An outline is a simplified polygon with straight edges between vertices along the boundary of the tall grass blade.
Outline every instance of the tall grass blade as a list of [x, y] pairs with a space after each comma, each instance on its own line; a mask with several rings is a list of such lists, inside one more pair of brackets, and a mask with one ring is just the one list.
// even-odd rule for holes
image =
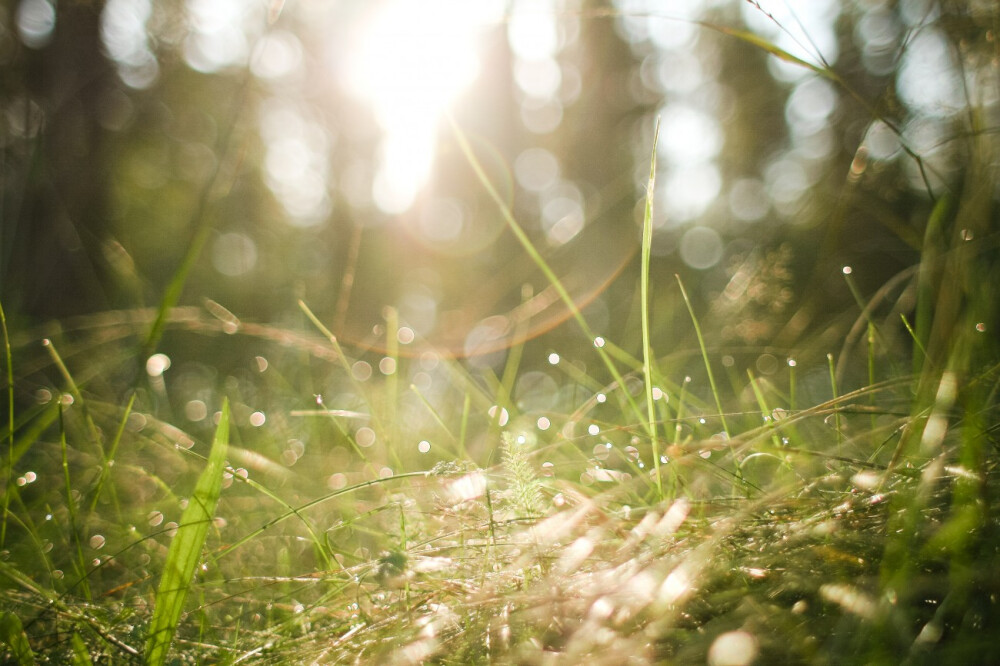
[[705, 365], [711, 389], [723, 429], [727, 436], [732, 436], [726, 420], [725, 415], [721, 402], [721, 397], [714, 376], [701, 329], [692, 305], [682, 281], [679, 275], [675, 275], [681, 291], [683, 299], [689, 312], [693, 324], [703, 360]]
[[[0, 326], [3, 336], [7, 377], [8, 401], [8, 427], [7, 438], [8, 445], [6, 489], [12, 488], [14, 459], [14, 423], [15, 417], [14, 398], [13, 366], [11, 349], [4, 310], [0, 303]], [[0, 524], [0, 549], [6, 544], [7, 520], [7, 515], [10, 499], [10, 492], [5, 492], [3, 500], [2, 517]]]
[[145, 663], [158, 666], [164, 663], [177, 628], [187, 594], [199, 560], [221, 491], [229, 433], [229, 402], [225, 400], [209, 456], [207, 465], [198, 480], [193, 494], [169, 549], [156, 595], [154, 611], [147, 638]]
[[11, 612], [3, 612], [0, 616], [0, 638], [8, 647], [17, 663], [22, 666], [36, 663], [34, 655], [22, 626], [21, 620]]
[[923, 370], [925, 362], [935, 363], [941, 359], [930, 358], [927, 354], [942, 271], [943, 252], [947, 246], [945, 235], [945, 226], [952, 215], [956, 206], [954, 198], [950, 196], [943, 196], [934, 206], [926, 226], [917, 281], [917, 301], [914, 325], [915, 333], [915, 344], [920, 353], [913, 352], [913, 372], [919, 376]]
[[641, 255], [640, 297], [643, 362], [646, 406], [648, 417], [647, 431], [650, 437], [658, 497], [663, 500], [662, 481], [660, 477], [660, 458], [656, 427], [656, 418], [653, 391], [652, 363], [653, 353], [650, 337], [650, 317], [649, 313], [650, 299], [649, 280], [653, 225], [652, 226], [655, 184], [657, 144], [660, 126], [659, 118], [657, 118], [654, 135], [644, 213]]
[[[488, 177], [479, 160], [473, 151], [465, 134], [449, 114], [448, 118], [462, 154], [466, 157], [476, 176], [498, 208], [515, 237], [554, 289], [590, 342], [594, 341], [596, 337], [577, 305], [557, 275], [532, 242]], [[595, 345], [596, 351], [622, 392], [633, 412], [646, 427], [646, 422], [641, 411], [633, 398], [625, 388], [624, 379], [606, 351]]]
[[86, 599], [90, 600], [91, 596], [87, 574], [87, 570], [80, 535], [80, 526], [76, 509], [77, 504], [74, 497], [68, 458], [68, 451], [62, 407], [60, 403], [59, 414], [60, 448], [62, 469], [64, 478], [67, 508], [70, 524], [70, 531], [72, 535], [76, 553], [76, 558], [74, 562], [78, 576], [78, 582]]
[[74, 632], [71, 639], [73, 654], [72, 664], [75, 666], [91, 666], [93, 663], [86, 645], [79, 633]]

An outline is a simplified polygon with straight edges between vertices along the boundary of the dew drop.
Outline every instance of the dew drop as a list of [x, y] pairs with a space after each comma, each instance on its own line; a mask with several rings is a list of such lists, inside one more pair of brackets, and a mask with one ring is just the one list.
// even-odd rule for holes
[[185, 415], [188, 420], [193, 422], [197, 422], [205, 419], [208, 413], [206, 404], [200, 400], [191, 400], [186, 403], [184, 409]]
[[508, 411], [504, 408], [499, 408], [499, 417], [497, 416], [498, 406], [494, 405], [489, 408], [488, 413], [491, 419], [497, 419], [497, 424], [500, 426], [504, 426], [508, 423], [509, 417]]
[[258, 427], [263, 426], [266, 420], [266, 417], [264, 413], [259, 411], [254, 411], [251, 415], [249, 419], [250, 425], [254, 427]]
[[607, 398], [607, 396], [603, 393], [599, 393], [597, 394], [596, 394], [595, 398], [597, 402], [602, 404], [606, 402]]
[[637, 447], [629, 445], [624, 450], [629, 459], [635, 461], [639, 460], [639, 451]]
[[106, 540], [102, 535], [96, 534], [89, 539], [89, 543], [90, 547], [96, 550], [102, 548], [105, 544]]
[[171, 366], [171, 360], [166, 354], [158, 353], [148, 357], [146, 364], [146, 372], [151, 377], [159, 377]]
[[541, 468], [542, 475], [546, 477], [550, 477], [554, 476], [554, 463], [547, 461], [542, 463]]
[[392, 375], [396, 372], [397, 363], [395, 359], [390, 357], [383, 357], [379, 363], [379, 369], [382, 374], [387, 376]]
[[544, 417], [539, 417], [537, 421], [537, 425], [538, 429], [543, 431], [547, 430], [551, 426], [551, 422], [548, 418], [543, 416]]
[[979, 332], [982, 333], [986, 331], [987, 329], [986, 325], [984, 322], [980, 322], [975, 325], [975, 329]]
[[591, 435], [598, 435], [600, 432], [600, 427], [596, 424], [591, 424], [588, 428], [588, 433]]
[[376, 440], [376, 433], [372, 428], [365, 426], [358, 429], [355, 434], [355, 440], [358, 446], [365, 448], [372, 446]]
[[851, 274], [853, 270], [851, 266], [845, 266], [841, 269], [844, 275], [849, 275]]
[[605, 346], [606, 342], [604, 338], [600, 336], [596, 336], [594, 340], [594, 346], [598, 348], [602, 348]]
[[147, 521], [149, 525], [155, 527], [159, 526], [163, 522], [164, 518], [162, 512], [155, 510], [150, 512], [147, 516]]
[[552, 365], [558, 365], [560, 361], [560, 356], [555, 352], [549, 354], [548, 358], [548, 362]]
[[431, 445], [427, 440], [423, 440], [418, 443], [418, 451], [421, 453], [426, 453], [430, 451]]

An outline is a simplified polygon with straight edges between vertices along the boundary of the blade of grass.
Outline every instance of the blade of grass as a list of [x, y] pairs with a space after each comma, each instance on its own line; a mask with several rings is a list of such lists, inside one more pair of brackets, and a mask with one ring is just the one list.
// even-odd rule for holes
[[298, 516], [304, 511], [334, 498], [368, 487], [408, 478], [427, 477], [431, 472], [419, 471], [392, 475], [391, 477], [370, 479], [327, 494], [293, 508], [266, 522], [262, 526], [223, 548], [213, 556], [216, 560], [250, 541], [272, 527], [294, 516]]
[[[478, 179], [498, 208], [515, 237], [536, 265], [542, 272], [568, 309], [586, 337], [593, 343], [596, 337], [579, 308], [549, 264], [545, 260], [516, 219], [509, 207], [491, 182], [479, 160], [472, 149], [465, 134], [454, 119], [448, 114], [448, 119], [461, 151], [469, 163]], [[647, 420], [633, 398], [625, 388], [624, 380], [609, 355], [600, 347], [595, 345], [595, 349], [612, 376], [621, 388], [630, 408], [640, 421], [645, 425]]]
[[323, 567], [327, 569], [332, 568], [332, 563], [326, 550], [322, 540], [309, 520], [298, 512], [295, 508], [282, 499], [265, 486], [249, 478], [246, 478], [238, 474], [231, 467], [225, 470], [232, 474], [234, 479], [238, 480], [264, 495], [280, 505], [286, 510], [292, 512], [298, 517], [309, 534], [312, 540], [317, 553]]
[[[7, 376], [8, 402], [8, 431], [7, 435], [8, 447], [6, 489], [13, 489], [14, 445], [14, 421], [15, 417], [14, 402], [14, 388], [12, 355], [5, 315], [2, 305], [0, 303], [0, 326], [3, 336]], [[2, 523], [0, 523], [0, 549], [6, 545], [7, 515], [10, 499], [10, 492], [4, 492]]]
[[66, 502], [70, 523], [70, 528], [76, 553], [74, 565], [77, 570], [78, 582], [87, 601], [91, 598], [86, 566], [80, 536], [80, 529], [74, 497], [68, 460], [67, 442], [65, 432], [62, 407], [60, 402], [59, 417], [60, 442], [61, 460], [64, 478], [66, 497]]
[[89, 666], [93, 663], [86, 645], [78, 632], [74, 632], [71, 641], [73, 653], [73, 658], [72, 663], [76, 666]]
[[36, 663], [34, 656], [20, 620], [13, 612], [3, 612], [0, 616], [0, 638], [8, 647], [17, 663], [22, 666]]
[[650, 264], [653, 229], [652, 225], [655, 185], [657, 144], [660, 126], [659, 118], [657, 118], [654, 135], [644, 213], [641, 255], [640, 288], [640, 302], [642, 335], [643, 367], [646, 407], [648, 418], [647, 429], [650, 439], [658, 498], [664, 500], [662, 481], [660, 475], [660, 463], [659, 444], [657, 436], [655, 406], [653, 396], [652, 364], [653, 354], [650, 336], [650, 290], [649, 286]]
[[[97, 505], [104, 484], [110, 476], [111, 468], [127, 423], [129, 417], [131, 413], [137, 394], [133, 390], [120, 421], [110, 448], [107, 459], [102, 467], [102, 470], [93, 493], [89, 509], [89, 513], [93, 513]], [[121, 521], [120, 509], [115, 498], [115, 508]]]
[[[832, 395], [832, 401], [835, 403], [838, 399], [838, 393], [837, 378], [833, 355], [828, 353], [827, 356]], [[839, 406], [834, 413], [835, 425], [837, 440], [837, 450], [839, 456], [843, 440]]]
[[721, 398], [716, 383], [700, 326], [692, 305], [682, 281], [679, 275], [674, 275], [680, 287], [683, 299], [689, 312], [700, 348], [702, 357], [705, 365], [710, 385], [722, 425], [727, 437], [731, 435], [721, 404]]
[[42, 341], [42, 345], [48, 349], [50, 355], [66, 382], [72, 396], [81, 409], [88, 429], [95, 445], [105, 465], [107, 461], [101, 440], [100, 433], [91, 417], [86, 404], [77, 384], [51, 340], [46, 338]]
[[223, 404], [219, 424], [216, 430], [207, 464], [200, 476], [169, 549], [155, 599], [155, 606], [147, 637], [145, 663], [158, 666], [164, 663], [175, 634], [189, 589], [199, 560], [221, 491], [229, 433], [229, 404], [227, 399]]

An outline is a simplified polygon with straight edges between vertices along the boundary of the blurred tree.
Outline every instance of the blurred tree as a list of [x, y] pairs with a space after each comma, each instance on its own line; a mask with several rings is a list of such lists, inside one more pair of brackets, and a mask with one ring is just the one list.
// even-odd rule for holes
[[109, 306], [103, 248], [107, 241], [108, 221], [107, 193], [108, 175], [106, 132], [101, 125], [104, 97], [114, 85], [112, 68], [100, 49], [100, 3], [59, 3], [56, 7], [39, 1], [19, 3], [16, 10], [23, 43], [11, 45], [9, 18], [7, 24], [8, 72], [3, 78], [6, 117], [3, 214], [2, 297], [12, 311], [43, 318], [94, 311]]

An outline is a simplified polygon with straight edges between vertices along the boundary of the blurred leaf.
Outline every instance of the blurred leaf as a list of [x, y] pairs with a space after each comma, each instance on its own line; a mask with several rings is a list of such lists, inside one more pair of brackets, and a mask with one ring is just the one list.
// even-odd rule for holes
[[10, 612], [4, 612], [0, 617], [0, 638], [10, 649], [18, 664], [35, 664], [35, 659], [20, 620], [16, 615]]
[[193, 494], [170, 547], [156, 596], [155, 609], [148, 633], [145, 660], [147, 664], [163, 664], [176, 631], [186, 597], [199, 560], [205, 540], [221, 491], [229, 431], [229, 402], [225, 399], [206, 467], [199, 478]]

